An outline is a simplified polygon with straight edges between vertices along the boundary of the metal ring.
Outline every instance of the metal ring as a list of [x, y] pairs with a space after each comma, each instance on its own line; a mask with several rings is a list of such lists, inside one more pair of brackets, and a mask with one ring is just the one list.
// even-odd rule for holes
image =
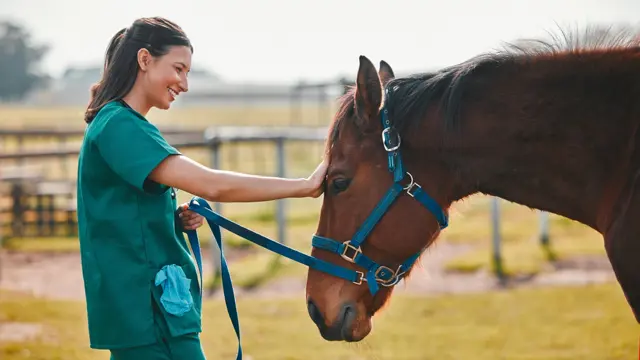
[[407, 190], [411, 189], [414, 185], [415, 184], [414, 179], [411, 173], [410, 172], [406, 172], [410, 179], [410, 184], [405, 187], [403, 187], [403, 190]]

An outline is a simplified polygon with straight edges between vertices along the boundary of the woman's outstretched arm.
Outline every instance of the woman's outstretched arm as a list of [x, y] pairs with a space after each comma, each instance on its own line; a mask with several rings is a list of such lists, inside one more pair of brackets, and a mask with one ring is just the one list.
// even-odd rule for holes
[[311, 175], [307, 178], [292, 179], [252, 175], [228, 171], [212, 169], [201, 164], [183, 155], [171, 155], [164, 159], [149, 175], [149, 179], [155, 182], [174, 187], [203, 198], [209, 201], [222, 202], [251, 202], [268, 201], [286, 198], [317, 197], [323, 193], [323, 184], [327, 167], [326, 161], [322, 161]]

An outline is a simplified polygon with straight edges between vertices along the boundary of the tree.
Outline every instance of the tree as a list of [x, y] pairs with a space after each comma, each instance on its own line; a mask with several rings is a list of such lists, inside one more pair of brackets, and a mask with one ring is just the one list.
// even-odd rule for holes
[[0, 21], [0, 99], [5, 101], [20, 100], [30, 91], [36, 87], [43, 84], [48, 77], [37, 73], [37, 67], [49, 50], [49, 46], [45, 45], [35, 45], [31, 43], [30, 35], [25, 29], [18, 25], [9, 21]]

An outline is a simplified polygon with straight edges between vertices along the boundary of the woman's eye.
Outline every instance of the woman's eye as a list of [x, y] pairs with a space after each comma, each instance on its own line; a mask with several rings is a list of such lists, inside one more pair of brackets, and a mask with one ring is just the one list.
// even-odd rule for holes
[[351, 181], [350, 179], [342, 178], [337, 178], [339, 179], [335, 179], [332, 183], [332, 190], [334, 194], [344, 191], [349, 187]]

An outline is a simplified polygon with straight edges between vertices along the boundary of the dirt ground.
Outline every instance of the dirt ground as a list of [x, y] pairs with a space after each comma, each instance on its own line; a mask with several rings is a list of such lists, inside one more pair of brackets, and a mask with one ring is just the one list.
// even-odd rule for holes
[[[1, 269], [0, 288], [21, 291], [52, 299], [84, 300], [84, 292], [79, 253], [48, 254], [3, 252], [1, 256]], [[397, 291], [406, 293], [433, 294], [492, 291], [504, 288], [492, 274], [487, 271], [481, 271], [465, 274], [444, 272], [443, 264], [449, 259], [470, 250], [470, 247], [442, 243], [434, 245], [422, 258], [421, 262], [409, 279], [397, 285]], [[531, 278], [509, 280], [505, 287], [576, 285], [612, 281], [616, 281], [606, 257], [586, 257], [560, 262]], [[257, 289], [246, 291], [239, 288], [235, 289], [237, 296], [301, 296], [304, 292], [304, 279], [283, 278]], [[211, 273], [213, 264], [210, 252], [203, 252], [204, 273]]]

